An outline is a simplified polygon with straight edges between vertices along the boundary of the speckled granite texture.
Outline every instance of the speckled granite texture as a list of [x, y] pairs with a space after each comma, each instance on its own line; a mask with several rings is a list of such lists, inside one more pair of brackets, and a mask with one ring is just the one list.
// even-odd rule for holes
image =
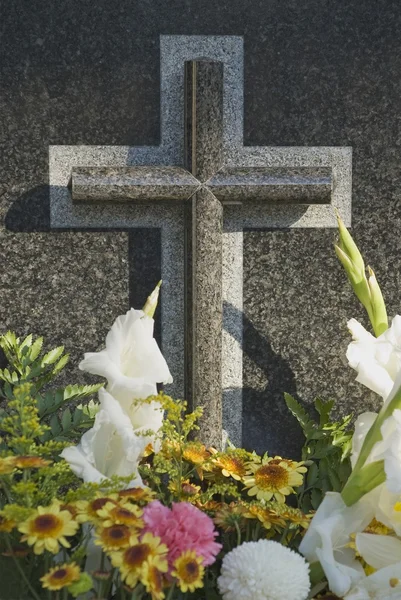
[[[16, 1], [2, 6], [3, 39], [0, 48], [1, 107], [0, 252], [3, 266], [0, 276], [0, 329], [12, 328], [22, 335], [29, 331], [45, 334], [48, 344], [65, 343], [73, 359], [64, 381], [86, 378], [75, 370], [82, 351], [99, 349], [115, 316], [144, 300], [146, 284], [158, 281], [160, 236], [157, 229], [128, 231], [49, 231], [48, 148], [50, 144], [158, 145], [159, 141], [159, 34], [245, 35], [245, 83], [244, 142], [251, 146], [353, 146], [353, 233], [381, 282], [391, 315], [399, 311], [401, 251], [400, 146], [401, 83], [400, 14], [398, 1], [376, 1], [336, 3], [319, 0], [264, 0], [205, 3], [182, 0], [117, 0], [112, 3], [100, 0], [95, 5], [79, 0], [50, 0], [44, 4]], [[292, 392], [306, 405], [317, 395], [337, 398], [343, 411], [373, 407], [374, 397], [353, 381], [355, 375], [346, 367], [344, 354], [348, 340], [346, 319], [364, 315], [354, 300], [332, 250], [333, 230], [245, 231], [244, 236], [244, 399], [242, 431], [247, 442], [261, 450], [286, 453], [298, 451], [301, 439], [283, 404], [282, 391]], [[241, 298], [231, 310], [241, 310]]]

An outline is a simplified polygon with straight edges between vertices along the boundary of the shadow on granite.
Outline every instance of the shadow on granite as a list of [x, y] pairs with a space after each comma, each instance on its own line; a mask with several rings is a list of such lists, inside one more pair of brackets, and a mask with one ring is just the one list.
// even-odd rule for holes
[[50, 209], [49, 186], [45, 185], [40, 185], [28, 191], [15, 200], [9, 209], [5, 217], [5, 228], [12, 232], [45, 232], [50, 231]]
[[[138, 308], [143, 306], [148, 295], [161, 278], [161, 233], [159, 228], [142, 228], [130, 229], [118, 228], [119, 232], [126, 232], [128, 236], [127, 260], [129, 267], [128, 306]], [[67, 228], [51, 229], [50, 216], [49, 185], [40, 185], [23, 194], [12, 203], [5, 217], [5, 228], [12, 233], [23, 233], [46, 232], [53, 235], [63, 232], [85, 232], [92, 234], [111, 230], [106, 228]], [[155, 336], [159, 343], [161, 339], [161, 299], [155, 317]], [[90, 234], [87, 248], [90, 250]]]
[[[258, 331], [247, 317], [242, 313], [243, 331], [244, 373], [244, 387], [242, 393], [242, 439], [248, 442], [245, 446], [250, 450], [255, 450], [259, 453], [279, 454], [293, 458], [299, 458], [304, 439], [302, 432], [298, 424], [287, 409], [284, 399], [284, 392], [291, 393], [308, 411], [308, 406], [301, 398], [297, 397], [297, 388], [294, 374], [289, 365], [288, 361], [274, 351], [269, 340]], [[225, 302], [224, 308], [225, 314], [225, 328], [239, 343], [238, 334], [234, 328], [230, 328], [230, 323], [238, 323], [239, 310]], [[253, 370], [259, 371], [258, 378], [268, 382], [261, 390], [259, 386], [252, 387]], [[235, 390], [225, 390], [226, 401], [235, 396]], [[230, 413], [230, 406], [226, 404], [225, 411], [228, 420], [232, 421], [233, 417]]]

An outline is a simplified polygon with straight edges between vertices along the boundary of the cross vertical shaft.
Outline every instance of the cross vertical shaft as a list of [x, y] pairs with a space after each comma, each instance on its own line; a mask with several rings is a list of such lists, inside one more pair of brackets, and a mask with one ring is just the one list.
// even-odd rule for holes
[[[186, 206], [186, 396], [192, 408], [204, 405], [204, 414], [201, 421], [202, 442], [220, 449], [222, 441], [222, 286], [222, 242], [223, 208], [220, 202], [206, 186], [201, 185]], [[206, 59], [185, 62], [185, 166], [202, 185], [219, 170], [223, 161], [223, 63]]]

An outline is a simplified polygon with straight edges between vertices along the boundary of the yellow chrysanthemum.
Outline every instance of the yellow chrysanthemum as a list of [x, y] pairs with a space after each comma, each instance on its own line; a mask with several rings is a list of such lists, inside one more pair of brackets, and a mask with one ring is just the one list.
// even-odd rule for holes
[[67, 548], [71, 546], [65, 537], [75, 535], [79, 527], [78, 523], [72, 520], [71, 512], [60, 510], [59, 502], [54, 502], [51, 506], [45, 507], [39, 506], [33, 515], [21, 524], [17, 529], [24, 534], [20, 540], [26, 542], [29, 546], [33, 546], [34, 553], [38, 555], [43, 553], [46, 550], [55, 554], [59, 551], [61, 545]]
[[245, 518], [246, 508], [240, 504], [232, 503], [222, 505], [216, 512], [214, 519], [214, 523], [224, 531], [229, 532], [234, 531], [238, 529], [243, 530], [245, 526]]
[[113, 551], [128, 547], [133, 534], [129, 527], [125, 525], [114, 525], [104, 528], [99, 528], [96, 532], [95, 544], [101, 546], [106, 551]]
[[1, 513], [0, 515], [0, 532], [7, 532], [7, 533], [11, 532], [14, 527], [16, 527], [17, 522], [12, 519], [9, 519], [3, 515]]
[[204, 570], [203, 563], [203, 557], [197, 555], [195, 551], [188, 550], [182, 553], [174, 562], [174, 569], [171, 574], [177, 579], [178, 586], [182, 592], [194, 592], [196, 588], [203, 588], [203, 582]]
[[152, 600], [163, 600], [165, 596], [163, 589], [165, 585], [165, 579], [162, 572], [151, 562], [146, 561], [143, 565], [142, 569], [141, 582], [145, 587], [147, 592], [151, 594]]
[[250, 475], [245, 476], [243, 480], [250, 496], [255, 496], [260, 500], [270, 501], [273, 497], [279, 502], [285, 503], [285, 496], [295, 492], [293, 488], [302, 485], [303, 479], [302, 473], [297, 470], [300, 468], [304, 468], [302, 464], [291, 461], [283, 460], [279, 457], [264, 459], [261, 464], [253, 464], [249, 465]]
[[108, 502], [101, 509], [97, 511], [98, 518], [101, 520], [103, 527], [110, 527], [115, 524], [119, 525], [122, 524], [132, 528], [142, 528], [144, 524], [142, 517], [143, 511], [136, 505], [126, 503], [124, 504], [117, 504], [113, 502]]
[[3, 458], [0, 458], [0, 476], [3, 475], [7, 475], [12, 473], [15, 468], [15, 457], [11, 456]]
[[251, 504], [248, 505], [244, 515], [248, 519], [258, 519], [259, 521], [266, 530], [270, 530], [274, 526], [285, 527], [285, 519], [270, 508], [264, 507], [259, 504]]
[[57, 591], [70, 585], [80, 579], [80, 567], [75, 563], [70, 563], [68, 564], [59, 565], [51, 569], [40, 579], [43, 588], [53, 591]]
[[76, 520], [81, 523], [85, 522], [90, 521], [97, 524], [100, 520], [98, 515], [98, 511], [102, 509], [107, 503], [113, 503], [117, 506], [117, 495], [105, 496], [98, 493], [93, 500], [89, 501], [77, 501], [75, 505], [78, 512]]
[[171, 481], [168, 486], [168, 488], [174, 495], [179, 497], [179, 499], [185, 501], [189, 501], [193, 500], [198, 497], [201, 490], [200, 486], [191, 483], [188, 478], [181, 482], [180, 490], [176, 481]]
[[195, 442], [190, 442], [184, 446], [183, 453], [183, 458], [188, 461], [196, 465], [200, 465], [206, 461], [210, 458], [210, 453], [205, 446], [199, 443]]
[[119, 552], [111, 552], [110, 557], [113, 566], [118, 567], [123, 581], [132, 588], [136, 585], [143, 574], [144, 563], [148, 562], [154, 565], [160, 572], [167, 572], [168, 568], [167, 555], [168, 550], [166, 545], [161, 543], [160, 538], [154, 536], [150, 533], [146, 533], [141, 540], [132, 540], [132, 545], [128, 548]]
[[240, 481], [246, 474], [246, 466], [245, 461], [238, 456], [231, 454], [225, 454], [214, 459], [214, 464], [221, 469], [222, 475], [226, 477], [231, 477], [238, 481]]
[[37, 456], [23, 455], [15, 457], [15, 466], [20, 469], [40, 468], [45, 467], [51, 464], [53, 462], [50, 460], [46, 460], [41, 457]]
[[135, 502], [149, 502], [153, 500], [155, 496], [155, 494], [151, 489], [147, 488], [137, 487], [133, 487], [135, 488], [130, 488], [122, 490], [118, 493], [118, 498], [128, 500]]

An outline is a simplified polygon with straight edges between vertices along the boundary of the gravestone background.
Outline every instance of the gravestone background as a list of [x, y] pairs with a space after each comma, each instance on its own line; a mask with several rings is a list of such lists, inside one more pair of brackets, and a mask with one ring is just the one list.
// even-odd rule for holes
[[[83, 352], [100, 348], [113, 319], [133, 305], [140, 308], [160, 273], [159, 230], [112, 231], [49, 231], [48, 146], [61, 144], [154, 145], [159, 144], [159, 34], [244, 35], [245, 48], [245, 144], [288, 146], [353, 146], [353, 235], [379, 277], [390, 315], [400, 312], [401, 221], [400, 178], [401, 57], [399, 35], [401, 12], [396, 2], [368, 0], [361, 5], [353, 0], [346, 7], [330, 2], [263, 1], [219, 3], [172, 1], [97, 1], [60, 0], [43, 4], [18, 1], [1, 6], [0, 105], [1, 156], [0, 197], [0, 330], [12, 329], [21, 335], [31, 332], [45, 336], [48, 345], [64, 343], [73, 360], [59, 383], [90, 380], [76, 369]], [[307, 405], [317, 396], [336, 399], [340, 412], [373, 408], [376, 397], [354, 382], [355, 373], [347, 367], [345, 352], [349, 339], [345, 321], [354, 316], [367, 324], [363, 311], [354, 297], [333, 251], [334, 229], [291, 229], [244, 232], [244, 371], [243, 434], [245, 443], [261, 451], [297, 454], [303, 438], [284, 404], [282, 393], [287, 390]]]

